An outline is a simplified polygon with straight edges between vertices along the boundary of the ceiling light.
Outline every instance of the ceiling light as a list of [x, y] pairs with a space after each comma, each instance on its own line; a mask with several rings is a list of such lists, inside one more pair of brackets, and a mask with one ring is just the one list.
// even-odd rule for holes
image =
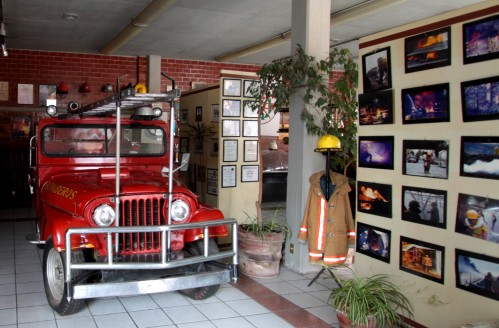
[[109, 55], [112, 54], [126, 44], [151, 23], [168, 8], [176, 2], [176, 0], [152, 0], [138, 15], [134, 17], [128, 25], [106, 45], [100, 50], [101, 53]]

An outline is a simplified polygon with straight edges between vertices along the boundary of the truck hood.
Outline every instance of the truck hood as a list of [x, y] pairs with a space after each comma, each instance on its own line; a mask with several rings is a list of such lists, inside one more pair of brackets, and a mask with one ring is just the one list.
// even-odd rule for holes
[[[99, 198], [104, 198], [113, 197], [115, 193], [115, 173], [114, 169], [103, 168], [96, 170], [87, 170], [62, 174], [53, 176], [43, 184], [41, 191], [41, 199], [49, 204], [56, 204], [60, 208], [77, 215], [82, 213], [83, 209], [89, 201]], [[132, 194], [155, 193], [168, 193], [168, 177], [159, 172], [147, 171], [143, 169], [135, 171], [126, 168], [122, 168], [120, 174], [120, 187], [122, 195]], [[175, 191], [191, 194], [188, 189], [177, 183], [174, 187]]]

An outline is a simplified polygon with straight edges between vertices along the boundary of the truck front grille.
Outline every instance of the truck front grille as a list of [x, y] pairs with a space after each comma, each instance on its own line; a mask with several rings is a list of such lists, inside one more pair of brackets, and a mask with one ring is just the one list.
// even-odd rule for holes
[[[163, 214], [163, 208], [166, 203], [166, 198], [161, 195], [153, 195], [155, 196], [133, 197], [123, 197], [122, 202], [120, 216], [120, 226], [129, 227], [142, 226], [154, 226], [167, 224], [167, 219]], [[119, 235], [120, 250], [124, 254], [150, 253], [160, 251], [161, 241], [159, 232], [150, 233], [140, 232], [134, 233], [125, 233]]]

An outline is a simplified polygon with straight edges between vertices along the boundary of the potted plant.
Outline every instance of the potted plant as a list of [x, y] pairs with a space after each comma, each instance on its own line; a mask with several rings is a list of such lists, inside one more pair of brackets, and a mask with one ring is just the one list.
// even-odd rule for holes
[[378, 274], [370, 276], [362, 277], [355, 273], [346, 279], [339, 279], [333, 269], [326, 266], [326, 270], [328, 270], [335, 280], [339, 287], [332, 290], [329, 298], [329, 302], [336, 310], [339, 323], [341, 328], [357, 327], [355, 328], [380, 327], [395, 327], [404, 326], [403, 315], [413, 318], [413, 308], [408, 298], [397, 285], [390, 281], [390, 276], [385, 274]]
[[286, 223], [280, 222], [278, 218], [279, 208], [277, 208], [268, 220], [264, 223], [260, 223], [256, 216], [251, 216], [246, 213], [247, 218], [247, 222], [240, 225], [238, 231], [239, 270], [243, 273], [249, 276], [259, 278], [271, 278], [279, 275], [279, 268], [282, 257], [283, 246], [286, 238], [292, 233]]

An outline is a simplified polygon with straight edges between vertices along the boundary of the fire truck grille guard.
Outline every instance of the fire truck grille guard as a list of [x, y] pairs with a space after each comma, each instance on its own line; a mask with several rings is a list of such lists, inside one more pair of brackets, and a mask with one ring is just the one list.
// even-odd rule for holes
[[[123, 227], [135, 227], [156, 226], [168, 224], [163, 212], [163, 208], [166, 203], [166, 199], [162, 196], [131, 197], [122, 199], [119, 225]], [[132, 233], [119, 234], [119, 244], [120, 252], [124, 255], [142, 253], [155, 253], [160, 252], [161, 246], [161, 239], [160, 232], [134, 232]]]

